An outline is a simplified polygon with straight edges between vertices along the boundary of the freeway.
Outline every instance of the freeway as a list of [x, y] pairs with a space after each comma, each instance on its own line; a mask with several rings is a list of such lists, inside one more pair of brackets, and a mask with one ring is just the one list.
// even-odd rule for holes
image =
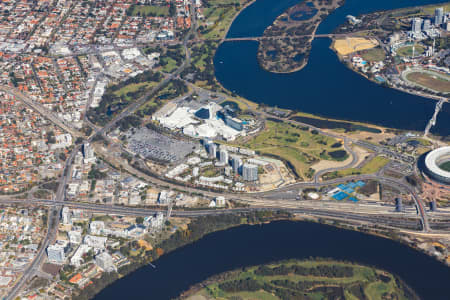
[[[413, 216], [409, 216], [401, 214], [395, 214], [387, 216], [349, 212], [334, 211], [318, 208], [308, 208], [304, 207], [294, 208], [272, 207], [247, 207], [245, 208], [224, 209], [184, 210], [172, 210], [171, 215], [177, 217], [199, 217], [203, 216], [253, 212], [258, 211], [277, 211], [281, 210], [296, 214], [307, 215], [313, 217], [325, 217], [339, 219], [349, 221], [354, 221], [400, 228], [416, 228], [420, 226], [418, 217]], [[160, 212], [168, 214], [166, 210], [158, 209], [142, 208], [113, 205], [105, 205], [93, 203], [86, 203], [71, 201], [57, 201], [40, 199], [36, 199], [25, 203], [36, 205], [61, 206], [63, 205], [75, 209], [81, 209], [97, 213], [111, 214], [127, 216], [148, 216]], [[9, 201], [2, 201], [3, 204], [23, 204], [23, 200], [11, 200]]]
[[21, 101], [31, 108], [39, 113], [44, 117], [52, 122], [59, 127], [65, 131], [70, 133], [74, 136], [83, 136], [80, 132], [75, 129], [67, 124], [47, 109], [40, 104], [36, 102], [16, 89], [5, 85], [0, 85], [0, 90], [12, 95], [17, 99]]
[[80, 147], [76, 146], [72, 151], [69, 157], [66, 161], [63, 171], [63, 175], [61, 176], [55, 198], [51, 200], [49, 200], [52, 205], [48, 211], [47, 228], [47, 232], [35, 257], [33, 260], [24, 272], [22, 277], [18, 280], [5, 299], [10, 300], [15, 299], [17, 295], [23, 287], [39, 270], [46, 256], [45, 254], [47, 248], [56, 237], [61, 210], [64, 203], [64, 197], [67, 180], [71, 173], [71, 168], [74, 158]]

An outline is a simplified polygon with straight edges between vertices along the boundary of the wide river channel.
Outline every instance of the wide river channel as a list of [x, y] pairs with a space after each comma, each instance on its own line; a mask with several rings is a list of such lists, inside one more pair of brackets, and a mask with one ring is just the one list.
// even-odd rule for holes
[[273, 261], [293, 258], [304, 259], [311, 257], [323, 257], [349, 261], [377, 267], [388, 271], [401, 277], [422, 299], [439, 300], [447, 300], [450, 293], [450, 268], [426, 255], [398, 242], [354, 231], [339, 229], [331, 226], [306, 222], [277, 221], [269, 224], [250, 226], [246, 225], [210, 234], [199, 241], [181, 248], [163, 256], [155, 262], [156, 269], [146, 266], [112, 284], [95, 297], [96, 300], [127, 299], [172, 299], [191, 286], [215, 274], [245, 266], [257, 265]]
[[[224, 87], [254, 102], [292, 109], [332, 118], [360, 121], [396, 128], [422, 131], [433, 114], [436, 101], [383, 87], [371, 82], [344, 66], [330, 48], [331, 40], [327, 38], [316, 38], [313, 42], [310, 58], [307, 66], [300, 71], [288, 74], [277, 74], [268, 72], [261, 68], [257, 61], [258, 42], [252, 41], [224, 42], [216, 53], [214, 62], [217, 78]], [[258, 0], [240, 13], [233, 23], [227, 37], [250, 37], [261, 36], [266, 28], [285, 10], [298, 2], [294, 0]], [[379, 10], [387, 10], [404, 7], [444, 2], [437, 0], [346, 0], [345, 4], [325, 19], [318, 29], [318, 33], [329, 33], [340, 24], [344, 23], [346, 15], [358, 15]], [[437, 119], [437, 123], [432, 132], [444, 136], [450, 135], [450, 104], [445, 104]]]

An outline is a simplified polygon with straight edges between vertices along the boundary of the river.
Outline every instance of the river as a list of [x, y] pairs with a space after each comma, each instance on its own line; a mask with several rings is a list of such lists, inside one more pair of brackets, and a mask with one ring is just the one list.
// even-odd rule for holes
[[250, 226], [246, 225], [210, 234], [199, 241], [176, 250], [155, 261], [156, 269], [146, 266], [119, 280], [96, 296], [94, 300], [131, 299], [172, 299], [191, 286], [215, 274], [246, 266], [256, 265], [290, 258], [305, 259], [311, 257], [323, 257], [369, 265], [388, 271], [399, 276], [424, 299], [436, 300], [443, 299], [447, 300], [450, 293], [450, 269], [432, 258], [407, 246], [394, 241], [354, 231], [345, 230], [326, 225], [306, 222], [277, 221], [269, 224]]
[[[311, 55], [307, 66], [300, 71], [288, 74], [277, 74], [268, 72], [261, 68], [257, 61], [257, 54], [258, 43], [253, 41], [225, 42], [217, 50], [214, 61], [216, 77], [224, 87], [252, 101], [333, 118], [360, 121], [401, 129], [423, 131], [434, 112], [436, 101], [383, 87], [368, 80], [344, 66], [329, 48], [331, 41], [325, 38], [318, 38], [313, 41]], [[266, 27], [270, 25], [276, 17], [297, 1], [290, 0], [257, 0], [237, 17], [230, 28], [228, 37], [261, 36]], [[345, 4], [325, 19], [319, 27], [318, 33], [329, 33], [337, 26], [345, 21], [345, 16], [349, 14], [356, 15], [382, 9], [393, 9], [402, 7], [435, 3], [446, 1], [417, 0], [347, 0]], [[443, 136], [450, 135], [450, 104], [445, 104], [437, 119], [437, 125], [430, 131]]]

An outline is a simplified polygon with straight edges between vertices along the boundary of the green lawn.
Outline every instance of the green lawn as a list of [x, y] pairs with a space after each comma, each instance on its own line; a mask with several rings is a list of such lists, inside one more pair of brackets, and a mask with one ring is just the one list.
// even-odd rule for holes
[[331, 179], [335, 178], [361, 174], [372, 174], [376, 172], [386, 165], [389, 161], [389, 159], [380, 156], [376, 156], [362, 167], [363, 168], [351, 168], [335, 172], [329, 173], [323, 175], [324, 179]]
[[174, 71], [178, 66], [177, 67], [177, 62], [173, 59], [169, 57], [164, 57], [160, 59], [162, 67], [161, 71], [166, 73], [170, 73]]
[[364, 60], [371, 62], [383, 61], [385, 58], [385, 54], [384, 50], [378, 47], [376, 48], [374, 48], [362, 51], [360, 53]]
[[169, 7], [167, 6], [163, 6], [143, 5], [134, 5], [131, 14], [134, 16], [140, 15], [141, 16], [156, 16], [165, 17], [169, 16]]
[[250, 140], [243, 143], [243, 146], [260, 152], [262, 154], [267, 154], [281, 158], [289, 162], [300, 177], [307, 178], [313, 174], [308, 173], [308, 169], [315, 163], [323, 159], [330, 160], [335, 160], [328, 154], [331, 152], [344, 149], [342, 147], [334, 148], [330, 146], [338, 142], [336, 139], [318, 134], [315, 134], [307, 129], [303, 130], [300, 126], [293, 125], [285, 122], [277, 122], [269, 120], [266, 123], [266, 128], [258, 135]]
[[450, 161], [449, 161], [447, 162], [446, 162], [442, 164], [439, 166], [442, 170], [450, 172]]
[[115, 95], [120, 97], [123, 96], [128, 100], [133, 100], [127, 98], [131, 98], [130, 97], [126, 95], [131, 92], [132, 93], [136, 92], [142, 89], [146, 90], [147, 91], [153, 88], [157, 84], [154, 82], [141, 82], [139, 83], [135, 83], [127, 85], [124, 87], [112, 93]]
[[234, 5], [220, 6], [212, 6], [208, 8], [205, 8], [204, 13], [205, 19], [200, 25], [200, 31], [202, 38], [207, 39], [219, 39], [224, 37], [229, 26], [235, 15], [238, 13], [239, 9]]
[[[196, 292], [186, 299], [196, 299], [196, 295], [216, 299], [240, 299], [244, 300], [257, 299], [267, 300], [286, 299], [335, 299], [341, 291], [345, 293], [345, 299], [358, 299], [365, 298], [370, 300], [387, 299], [407, 299], [404, 287], [398, 284], [393, 275], [373, 268], [344, 262], [305, 260], [307, 261], [292, 260], [274, 263], [237, 270], [221, 274], [213, 280], [209, 279], [204, 288]], [[303, 275], [298, 275], [300, 271]]]
[[[413, 55], [413, 46], [411, 45], [407, 45], [409, 46], [405, 46], [398, 49], [397, 52], [398, 55], [404, 57], [409, 57]], [[417, 56], [422, 54], [425, 52], [425, 48], [422, 46], [418, 44], [415, 44], [415, 50], [414, 55]]]

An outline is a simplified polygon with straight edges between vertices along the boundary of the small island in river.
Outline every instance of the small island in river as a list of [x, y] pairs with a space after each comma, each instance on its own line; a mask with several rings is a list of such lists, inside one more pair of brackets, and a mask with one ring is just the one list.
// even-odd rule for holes
[[179, 298], [193, 300], [226, 299], [242, 300], [247, 299], [321, 299], [418, 299], [414, 292], [401, 280], [390, 273], [370, 267], [350, 263], [327, 260], [290, 260], [235, 270], [214, 276], [201, 283], [194, 286]]
[[279, 73], [288, 73], [300, 70], [307, 64], [308, 59], [311, 48], [311, 43], [315, 36], [316, 30], [323, 19], [337, 8], [343, 5], [344, 1], [340, 0], [312, 0], [310, 1], [302, 1], [296, 5], [290, 8], [276, 19], [273, 24], [264, 31], [263, 38], [259, 44], [258, 55], [258, 61], [263, 68], [269, 71]]

